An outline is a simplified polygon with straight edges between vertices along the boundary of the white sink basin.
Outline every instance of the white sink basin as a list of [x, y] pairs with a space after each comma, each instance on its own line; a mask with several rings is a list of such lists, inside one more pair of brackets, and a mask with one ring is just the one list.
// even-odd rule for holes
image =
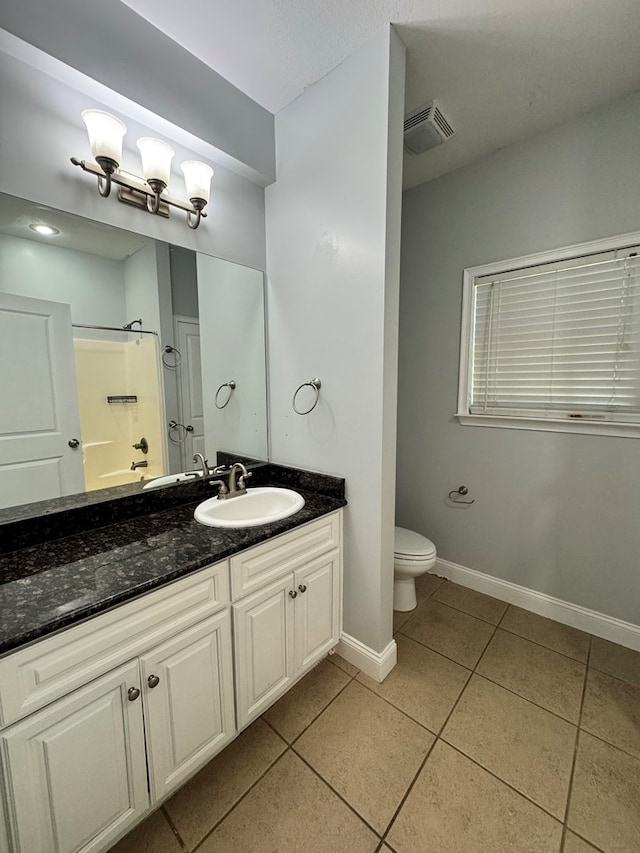
[[228, 528], [239, 528], [256, 526], [273, 522], [287, 517], [302, 509], [305, 503], [304, 498], [296, 492], [288, 489], [273, 487], [256, 487], [247, 490], [247, 494], [234, 498], [220, 500], [216, 497], [208, 499], [196, 507], [194, 517], [199, 523], [210, 526]]
[[189, 480], [194, 480], [202, 477], [202, 472], [196, 471], [189, 471], [180, 473], [167, 475], [149, 480], [143, 486], [143, 490], [148, 490]]

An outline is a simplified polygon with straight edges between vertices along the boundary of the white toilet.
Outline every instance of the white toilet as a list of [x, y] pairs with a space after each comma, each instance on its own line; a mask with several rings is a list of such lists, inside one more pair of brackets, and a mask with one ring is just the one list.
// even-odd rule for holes
[[436, 558], [436, 547], [429, 539], [413, 531], [400, 527], [396, 527], [394, 543], [394, 598], [393, 609], [399, 611], [409, 611], [414, 609], [417, 604], [415, 585], [415, 579], [435, 566]]

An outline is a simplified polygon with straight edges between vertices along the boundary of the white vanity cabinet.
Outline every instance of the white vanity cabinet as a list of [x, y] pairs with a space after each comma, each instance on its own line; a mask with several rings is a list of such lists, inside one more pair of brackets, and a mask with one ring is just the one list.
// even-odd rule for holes
[[[148, 811], [195, 772], [235, 736], [231, 629], [228, 602], [228, 567], [225, 561], [80, 625], [17, 652], [0, 661], [0, 696], [4, 720], [25, 717], [0, 730], [0, 741], [10, 853], [96, 853], [107, 849]], [[62, 690], [67, 695], [48, 702]]]
[[342, 512], [336, 511], [74, 626], [0, 658], [0, 853], [103, 853], [219, 751], [339, 642], [341, 628]]
[[341, 629], [341, 512], [339, 511], [232, 557], [230, 561], [234, 627], [234, 657], [235, 661], [237, 723], [240, 730], [263, 712], [303, 674], [337, 644]]

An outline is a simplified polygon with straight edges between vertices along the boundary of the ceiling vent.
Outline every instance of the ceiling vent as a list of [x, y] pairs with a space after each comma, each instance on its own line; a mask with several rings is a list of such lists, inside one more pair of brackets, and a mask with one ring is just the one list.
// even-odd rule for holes
[[408, 114], [404, 121], [404, 146], [406, 151], [413, 155], [418, 155], [441, 144], [453, 136], [455, 132], [441, 110], [437, 101], [433, 100]]

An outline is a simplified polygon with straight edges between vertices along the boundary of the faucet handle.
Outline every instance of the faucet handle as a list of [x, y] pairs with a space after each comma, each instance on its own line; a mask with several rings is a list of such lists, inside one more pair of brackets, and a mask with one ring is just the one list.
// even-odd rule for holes
[[245, 481], [253, 475], [253, 474], [254, 473], [249, 471], [241, 475], [238, 480], [238, 488], [241, 489], [245, 488]]
[[226, 495], [228, 491], [227, 485], [225, 484], [223, 480], [209, 480], [207, 485], [214, 486], [218, 486], [218, 497]]
[[223, 464], [213, 468], [211, 473], [215, 475], [224, 474], [229, 474], [231, 470], [231, 466]]

